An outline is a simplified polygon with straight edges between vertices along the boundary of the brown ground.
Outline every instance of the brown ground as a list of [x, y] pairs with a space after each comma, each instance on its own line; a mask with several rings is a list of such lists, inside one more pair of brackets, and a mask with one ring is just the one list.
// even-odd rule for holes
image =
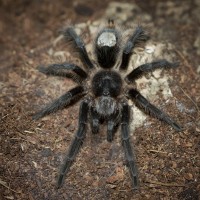
[[[95, 1], [86, 0], [84, 4], [80, 4], [81, 0], [76, 1], [77, 5], [69, 0], [54, 1], [0, 0], [0, 57], [1, 119], [0, 124], [1, 142], [0, 191], [0, 199], [28, 199], [33, 200], [78, 199], [174, 199], [195, 200], [199, 199], [200, 184], [199, 179], [199, 170], [200, 164], [199, 155], [200, 111], [200, 82], [198, 69], [200, 61], [198, 53], [199, 47], [196, 41], [199, 33], [200, 19], [199, 21], [197, 1], [178, 1], [171, 7], [170, 1], [155, 0], [148, 4], [143, 1], [136, 1], [137, 5], [145, 12], [152, 16], [156, 28], [153, 32], [153, 37], [161, 41], [168, 40], [176, 46], [177, 59], [181, 62], [181, 66], [173, 75], [174, 80], [169, 84], [174, 96], [165, 107], [166, 111], [184, 126], [184, 131], [176, 133], [168, 126], [148, 117], [149, 126], [137, 128], [132, 139], [135, 147], [140, 175], [140, 190], [131, 192], [130, 177], [123, 158], [118, 136], [112, 144], [106, 143], [105, 134], [94, 136], [88, 135], [81, 152], [66, 179], [63, 188], [58, 191], [55, 187], [55, 182], [58, 170], [67, 147], [69, 145], [77, 125], [78, 105], [35, 122], [31, 120], [31, 115], [43, 105], [62, 93], [66, 89], [66, 85], [71, 87], [72, 82], [59, 79], [59, 84], [51, 82], [57, 78], [47, 78], [36, 71], [36, 66], [46, 60], [51, 59], [48, 51], [51, 47], [53, 42], [58, 36], [59, 31], [69, 18], [73, 24], [95, 20], [101, 18], [109, 1]], [[64, 49], [64, 44], [59, 44], [56, 49]], [[159, 5], [162, 12], [155, 12]], [[176, 11], [180, 8], [181, 12]], [[158, 101], [162, 103], [162, 99]]]

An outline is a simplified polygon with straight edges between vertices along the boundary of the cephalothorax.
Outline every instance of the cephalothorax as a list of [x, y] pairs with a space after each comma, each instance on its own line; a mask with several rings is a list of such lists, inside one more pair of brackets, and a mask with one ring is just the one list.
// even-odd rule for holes
[[132, 86], [132, 83], [143, 75], [159, 68], [175, 68], [179, 64], [169, 62], [164, 59], [151, 62], [139, 66], [128, 73], [127, 70], [132, 53], [134, 48], [143, 42], [147, 41], [149, 38], [142, 27], [138, 26], [130, 35], [123, 46], [121, 42], [122, 40], [120, 31], [115, 28], [113, 21], [109, 21], [108, 27], [101, 30], [98, 34], [95, 41], [94, 50], [96, 58], [96, 65], [90, 60], [84, 44], [80, 37], [76, 33], [72, 27], [68, 28], [64, 31], [64, 35], [67, 40], [71, 40], [79, 54], [83, 64], [83, 68], [71, 63], [52, 64], [45, 67], [39, 65], [39, 71], [45, 74], [70, 78], [78, 85], [67, 92], [52, 103], [34, 115], [33, 118], [38, 119], [64, 108], [81, 99], [79, 118], [79, 126], [66, 158], [60, 172], [58, 180], [58, 188], [62, 185], [65, 175], [69, 170], [83, 142], [85, 135], [87, 122], [90, 122], [92, 133], [98, 133], [100, 124], [105, 123], [107, 126], [107, 140], [111, 142], [119, 125], [121, 128], [121, 133], [122, 143], [130, 172], [132, 183], [134, 189], [138, 188], [138, 175], [129, 135], [130, 111], [130, 107], [127, 100], [130, 99], [140, 108], [147, 113], [172, 126], [176, 130], [180, 132], [181, 128], [175, 121], [162, 111], [150, 103], [146, 98], [141, 95], [139, 91]]

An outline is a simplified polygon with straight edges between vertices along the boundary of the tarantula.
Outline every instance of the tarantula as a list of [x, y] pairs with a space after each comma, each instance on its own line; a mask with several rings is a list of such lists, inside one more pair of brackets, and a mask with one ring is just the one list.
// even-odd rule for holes
[[176, 131], [180, 131], [181, 127], [175, 121], [162, 111], [150, 103], [138, 90], [131, 86], [134, 81], [143, 75], [159, 68], [176, 68], [179, 63], [171, 63], [164, 59], [158, 60], [138, 66], [137, 68], [128, 73], [127, 71], [130, 59], [134, 48], [143, 42], [147, 41], [149, 38], [148, 34], [144, 31], [143, 27], [138, 25], [122, 46], [122, 36], [112, 20], [110, 20], [107, 27], [103, 28], [97, 35], [94, 45], [94, 52], [96, 56], [96, 65], [89, 57], [83, 41], [77, 34], [71, 26], [64, 31], [64, 37], [72, 42], [79, 54], [83, 64], [84, 69], [74, 64], [66, 62], [58, 64], [52, 64], [45, 67], [39, 65], [39, 71], [47, 75], [57, 76], [70, 78], [78, 85], [67, 92], [52, 103], [34, 115], [32, 119], [38, 119], [71, 105], [82, 98], [79, 115], [78, 129], [68, 151], [68, 154], [61, 169], [58, 179], [58, 189], [63, 183], [64, 177], [69, 170], [75, 158], [79, 151], [85, 137], [87, 123], [89, 118], [92, 134], [98, 134], [100, 124], [107, 123], [107, 141], [111, 142], [119, 124], [121, 127], [121, 133], [122, 143], [131, 177], [133, 189], [138, 189], [138, 174], [129, 134], [130, 112], [130, 107], [128, 104], [128, 99], [131, 99], [140, 109], [166, 123], [173, 127]]

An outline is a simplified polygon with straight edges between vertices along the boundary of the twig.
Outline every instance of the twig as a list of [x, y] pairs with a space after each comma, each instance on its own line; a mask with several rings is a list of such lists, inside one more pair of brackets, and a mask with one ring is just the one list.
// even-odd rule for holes
[[199, 114], [199, 108], [195, 102], [194, 103], [194, 99], [193, 101], [192, 98], [184, 91], [182, 87], [179, 86], [182, 91], [185, 95], [185, 96], [189, 98], [196, 108], [196, 109], [198, 112]]
[[18, 194], [22, 192], [19, 192], [10, 188], [10, 187], [5, 184], [7, 183], [1, 180], [0, 181], [0, 185], [4, 186], [5, 187], [15, 193], [19, 193]]
[[184, 56], [180, 51], [176, 50], [175, 50], [177, 54], [181, 57], [184, 62], [184, 63], [190, 70], [193, 75], [196, 76], [196, 74], [193, 69], [192, 67], [188, 62]]
[[167, 152], [156, 150], [149, 150], [149, 152], [157, 153], [161, 153], [166, 154], [169, 152]]
[[36, 132], [25, 130], [24, 129], [24, 133], [28, 133], [33, 134]]
[[155, 181], [150, 181], [149, 180], [145, 181], [145, 182], [157, 185], [160, 185], [170, 187], [183, 187], [186, 186], [182, 184], [170, 183], [166, 183]]

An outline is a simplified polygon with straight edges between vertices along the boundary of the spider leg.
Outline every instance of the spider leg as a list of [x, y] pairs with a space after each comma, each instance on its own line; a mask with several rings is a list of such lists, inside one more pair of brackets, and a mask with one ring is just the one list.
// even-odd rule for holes
[[171, 126], [177, 131], [181, 131], [182, 130], [181, 126], [176, 123], [175, 121], [162, 111], [161, 110], [157, 108], [153, 105], [144, 97], [135, 89], [131, 89], [128, 91], [128, 95], [134, 102], [135, 100], [136, 105], [141, 108], [147, 113], [159, 119], [160, 120], [165, 122]]
[[79, 54], [82, 60], [86, 65], [88, 67], [91, 69], [95, 67], [94, 66], [90, 59], [86, 50], [85, 45], [81, 38], [78, 36], [72, 27], [67, 28], [64, 32], [64, 36], [66, 39], [67, 40], [72, 41], [75, 48], [78, 49]]
[[59, 98], [49, 105], [48, 105], [43, 109], [37, 113], [33, 116], [33, 119], [36, 120], [52, 113], [64, 108], [65, 107], [69, 105], [73, 102], [79, 98], [83, 95], [84, 95], [84, 88], [82, 86], [78, 86], [70, 90]]
[[122, 143], [125, 153], [126, 160], [127, 160], [130, 173], [132, 182], [133, 189], [137, 189], [139, 184], [138, 177], [137, 167], [135, 161], [135, 156], [134, 156], [132, 147], [130, 142], [129, 129], [130, 113], [130, 109], [127, 103], [124, 103], [122, 109], [121, 125], [122, 139]]
[[115, 115], [108, 119], [107, 126], [107, 140], [108, 142], [112, 142], [117, 129], [120, 117], [119, 113], [118, 111]]
[[76, 82], [80, 83], [83, 80], [87, 78], [87, 75], [85, 71], [78, 66], [74, 64], [66, 63], [61, 63], [59, 64], [51, 64], [46, 67], [42, 66], [43, 65], [38, 66], [38, 70], [43, 73], [47, 75], [59, 76], [64, 77], [71, 78]]
[[57, 185], [59, 189], [62, 186], [64, 179], [65, 176], [69, 170], [71, 166], [83, 143], [83, 140], [85, 136], [86, 125], [87, 121], [88, 113], [88, 108], [89, 108], [87, 100], [85, 101], [83, 101], [80, 107], [79, 120], [78, 130], [77, 131], [74, 139], [69, 148], [68, 153], [63, 165], [62, 165], [58, 179]]
[[112, 142], [114, 137], [114, 135], [116, 131], [116, 125], [114, 121], [112, 120], [110, 120], [106, 123], [108, 124], [107, 127], [107, 140], [108, 142]]
[[148, 73], [152, 71], [161, 68], [159, 69], [164, 68], [166, 69], [178, 67], [178, 62], [174, 63], [168, 62], [168, 61], [164, 59], [162, 60], [155, 61], [151, 63], [148, 63], [141, 65], [128, 74], [125, 79], [128, 81], [126, 82], [130, 82], [134, 81], [134, 80], [139, 78], [146, 73]]
[[134, 32], [133, 35], [131, 35], [126, 43], [124, 48], [123, 50], [122, 57], [122, 61], [120, 67], [120, 69], [125, 70], [127, 69], [130, 59], [130, 58], [132, 54], [132, 50], [133, 50], [135, 46], [137, 46], [141, 43], [146, 41], [150, 38], [149, 37], [145, 32], [144, 29], [140, 26], [138, 26]]
[[93, 134], [97, 134], [99, 132], [100, 118], [98, 114], [94, 109], [95, 108], [91, 107], [91, 113], [90, 111], [91, 115], [91, 126], [92, 132]]

